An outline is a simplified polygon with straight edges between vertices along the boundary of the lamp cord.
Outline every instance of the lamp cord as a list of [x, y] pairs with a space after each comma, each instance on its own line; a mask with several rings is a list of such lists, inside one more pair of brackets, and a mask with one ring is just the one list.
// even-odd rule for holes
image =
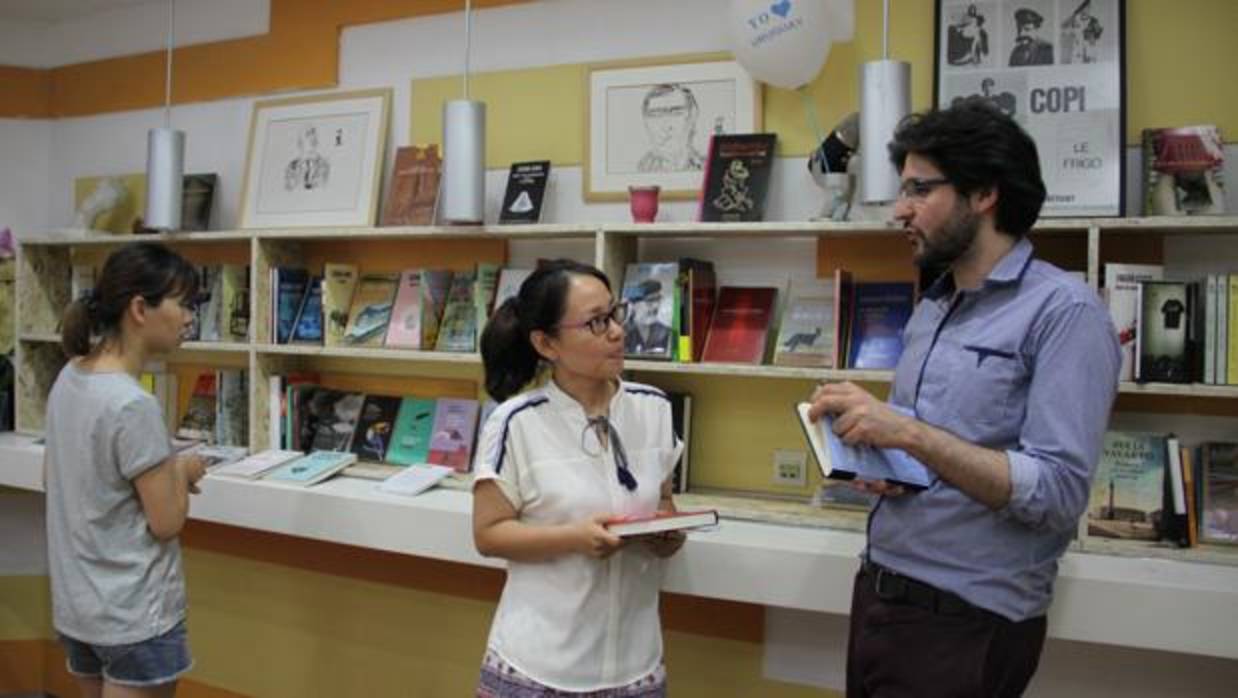
[[166, 128], [171, 128], [171, 107], [172, 72], [174, 37], [175, 9], [175, 0], [169, 0], [170, 7], [168, 29], [168, 39], [166, 51], [165, 100], [165, 110], [164, 119]]

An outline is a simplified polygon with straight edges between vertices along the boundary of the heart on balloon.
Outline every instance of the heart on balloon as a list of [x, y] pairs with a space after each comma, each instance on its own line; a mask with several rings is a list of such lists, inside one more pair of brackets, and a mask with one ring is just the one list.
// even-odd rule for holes
[[776, 2], [770, 6], [770, 10], [775, 14], [782, 18], [786, 18], [790, 11], [791, 7], [791, 0], [783, 0], [780, 2]]

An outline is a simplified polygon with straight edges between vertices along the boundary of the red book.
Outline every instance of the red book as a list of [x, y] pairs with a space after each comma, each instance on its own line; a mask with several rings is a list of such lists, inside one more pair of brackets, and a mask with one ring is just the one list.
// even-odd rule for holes
[[761, 364], [765, 354], [768, 333], [774, 317], [777, 289], [770, 287], [723, 287], [720, 291], [702, 357], [702, 362], [731, 362]]
[[609, 520], [604, 524], [608, 531], [619, 536], [645, 535], [668, 531], [689, 529], [718, 524], [718, 515], [716, 510], [702, 510], [689, 512], [659, 511], [648, 517], [622, 517]]

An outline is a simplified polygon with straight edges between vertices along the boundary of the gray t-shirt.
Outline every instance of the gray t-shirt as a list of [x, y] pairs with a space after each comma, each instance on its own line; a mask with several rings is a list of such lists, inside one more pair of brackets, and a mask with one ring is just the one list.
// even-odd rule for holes
[[185, 617], [185, 587], [178, 541], [160, 541], [152, 535], [133, 480], [172, 454], [170, 439], [157, 401], [130, 376], [122, 372], [91, 373], [71, 361], [61, 370], [47, 402], [45, 459], [47, 532], [54, 626], [60, 633], [87, 643], [109, 645], [138, 642], [167, 632]]

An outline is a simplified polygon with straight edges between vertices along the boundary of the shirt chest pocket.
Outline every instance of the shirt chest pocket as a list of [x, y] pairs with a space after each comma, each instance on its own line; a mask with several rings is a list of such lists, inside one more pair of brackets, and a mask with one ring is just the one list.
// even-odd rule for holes
[[953, 410], [964, 429], [984, 427], [976, 436], [991, 435], [994, 428], [1016, 426], [1022, 418], [1030, 375], [1022, 356], [1013, 348], [994, 343], [964, 343], [956, 355], [956, 364], [951, 389]]

